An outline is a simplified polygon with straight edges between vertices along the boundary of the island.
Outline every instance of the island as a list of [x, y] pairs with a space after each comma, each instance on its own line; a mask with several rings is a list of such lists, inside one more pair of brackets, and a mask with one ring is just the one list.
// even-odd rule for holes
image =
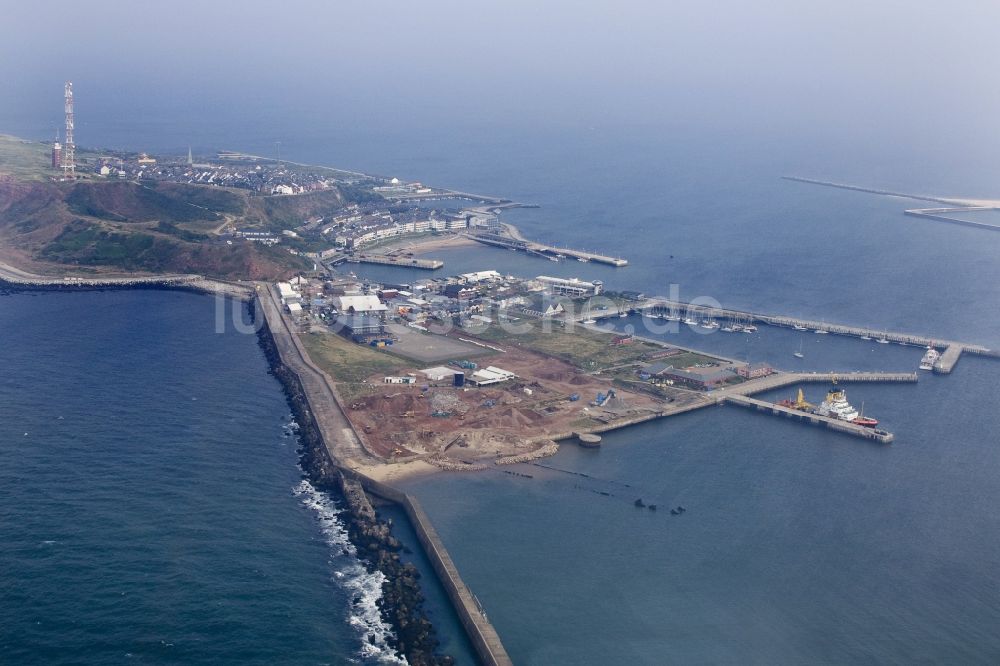
[[[623, 290], [584, 277], [514, 276], [486, 267], [460, 275], [438, 275], [444, 262], [424, 255], [442, 247], [475, 244], [527, 253], [545, 266], [565, 260], [627, 267], [627, 259], [534, 242], [500, 219], [503, 210], [523, 204], [499, 197], [460, 192], [397, 179], [222, 150], [210, 159], [78, 148], [73, 176], [60, 169], [53, 146], [0, 135], [0, 289], [166, 288], [212, 292], [246, 302], [273, 374], [281, 381], [298, 424], [303, 467], [315, 485], [335, 493], [349, 509], [349, 533], [362, 558], [386, 575], [382, 613], [396, 630], [398, 649], [414, 664], [446, 664], [423, 609], [418, 573], [398, 557], [401, 546], [376, 510], [380, 501], [402, 505], [482, 662], [510, 664], [497, 632], [462, 578], [419, 502], [394, 484], [409, 475], [498, 471], [531, 478], [511, 465], [540, 462], [566, 444], [600, 451], [604, 432], [719, 405], [740, 406], [886, 445], [895, 437], [849, 406], [841, 385], [853, 382], [916, 382], [918, 373], [805, 373], [749, 363], [668, 342], [641, 329], [676, 330], [685, 325], [715, 334], [754, 335], [763, 325], [924, 347], [930, 360], [921, 368], [947, 375], [964, 352], [1000, 359], [1000, 353], [977, 344], [684, 302]], [[425, 269], [429, 277], [397, 283], [359, 279], [343, 267], [357, 262]], [[800, 387], [817, 383], [833, 385], [821, 406], [809, 404]], [[756, 399], [755, 394], [797, 384], [799, 396], [778, 402]], [[656, 510], [637, 497], [636, 509]]]

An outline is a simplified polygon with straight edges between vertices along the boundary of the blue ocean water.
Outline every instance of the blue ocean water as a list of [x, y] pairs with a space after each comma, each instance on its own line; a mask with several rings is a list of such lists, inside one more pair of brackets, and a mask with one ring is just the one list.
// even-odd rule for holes
[[381, 576], [367, 573], [348, 542], [335, 504], [301, 478], [288, 408], [253, 335], [215, 331], [215, 301], [210, 297], [167, 291], [116, 291], [97, 293], [18, 294], [0, 297], [0, 524], [0, 663], [394, 663], [375, 601], [380, 595]]
[[[999, 527], [993, 508], [1000, 497], [993, 433], [998, 429], [995, 362], [964, 357], [951, 377], [923, 376], [916, 386], [851, 386], [848, 397], [896, 433], [896, 443], [887, 448], [726, 406], [613, 433], [596, 452], [566, 446], [543, 467], [522, 466], [532, 480], [498, 474], [440, 475], [407, 483], [428, 510], [466, 580], [485, 607], [517, 664], [938, 662], [995, 663], [1000, 656]], [[628, 257], [625, 270], [572, 262], [554, 263], [484, 248], [441, 251], [446, 274], [491, 268], [523, 275], [553, 274], [604, 280], [608, 287], [662, 293], [677, 283], [682, 299], [708, 295], [729, 306], [1000, 345], [1000, 234], [902, 216], [913, 202], [781, 181], [785, 173], [936, 195], [996, 197], [1000, 166], [978, 146], [880, 142], [863, 136], [752, 134], [709, 128], [647, 127], [484, 127], [442, 119], [441, 126], [408, 131], [365, 124], [332, 132], [319, 122], [287, 131], [281, 149], [290, 159], [361, 169], [540, 204], [541, 208], [503, 213], [530, 237]], [[914, 369], [920, 350], [764, 329], [754, 338], [681, 332], [671, 340], [792, 370]], [[172, 121], [139, 128], [90, 128], [94, 144], [182, 148], [194, 133], [202, 145], [265, 152], [271, 146], [212, 123], [187, 126]], [[328, 582], [327, 544], [305, 516], [301, 535], [262, 547], [263, 556], [286, 558], [307, 542], [318, 552], [294, 578]], [[94, 397], [75, 389], [88, 365], [76, 375], [50, 374], [46, 387], [57, 384], [94, 414], [135, 387], [112, 386]], [[333, 613], [324, 621], [295, 628], [335, 633], [343, 655], [355, 654], [357, 639], [344, 614]], [[160, 340], [136, 329], [122, 332], [117, 346], [134, 351], [132, 365], [157, 357]], [[296, 612], [329, 610], [336, 587], [303, 599]], [[681, 517], [632, 507], [637, 495], [666, 508], [681, 503], [689, 510]], [[311, 638], [270, 633], [259, 641], [306, 650]], [[427, 273], [366, 267], [360, 274], [400, 281]], [[265, 501], [287, 501], [295, 481], [273, 482]], [[17, 416], [38, 402], [23, 397], [0, 404]], [[221, 534], [215, 548], [231, 555], [246, 547]], [[81, 314], [60, 309], [58, 319], [57, 331], [72, 327]], [[252, 385], [232, 388], [225, 408], [244, 400]], [[161, 616], [161, 626], [188, 627], [183, 618]], [[102, 492], [98, 477], [81, 479], [80, 487]], [[150, 401], [170, 385], [165, 372]], [[806, 396], [818, 400], [823, 388], [812, 386]], [[87, 599], [89, 590], [74, 590], [73, 599]], [[802, 342], [805, 359], [791, 357]], [[105, 501], [121, 502], [117, 488]]]
[[[479, 596], [517, 663], [995, 663], [998, 658], [1000, 526], [990, 507], [1000, 499], [993, 433], [997, 430], [996, 362], [966, 357], [948, 378], [924, 374], [916, 386], [850, 386], [849, 399], [897, 435], [888, 448], [730, 407], [707, 410], [614, 433], [597, 452], [567, 445], [544, 466], [521, 466], [532, 480], [496, 474], [413, 480], [408, 485], [433, 516], [467, 582]], [[619, 142], [581, 129], [574, 142], [547, 141], [490, 152], [511, 186], [501, 193], [542, 207], [503, 213], [531, 238], [628, 257], [624, 270], [569, 261], [556, 264], [506, 251], [475, 248], [435, 251], [448, 274], [491, 268], [524, 276], [547, 274], [604, 280], [608, 287], [663, 295], [675, 283], [682, 299], [709, 296], [726, 306], [1000, 345], [1000, 234], [904, 217], [912, 201], [809, 186], [779, 179], [794, 174], [942, 196], [996, 196], [997, 166], [910, 146], [874, 145], [840, 153], [833, 148], [724, 136], [618, 136]], [[914, 370], [923, 350], [764, 327], [757, 335], [700, 334], [684, 327], [664, 339], [786, 369], [811, 371]], [[366, 267], [357, 273], [396, 280], [426, 278], [426, 272]], [[683, 517], [635, 509], [638, 496], [661, 507], [686, 506]], [[456, 173], [451, 182], [496, 194], [497, 190]], [[805, 386], [807, 400], [822, 400], [824, 386]], [[613, 322], [645, 333], [640, 317]], [[794, 386], [772, 397], [793, 396]]]

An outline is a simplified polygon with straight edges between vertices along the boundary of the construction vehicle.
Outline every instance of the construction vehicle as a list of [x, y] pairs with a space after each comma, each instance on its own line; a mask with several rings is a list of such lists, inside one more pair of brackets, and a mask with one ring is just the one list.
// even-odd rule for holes
[[793, 401], [789, 399], [782, 400], [777, 403], [780, 406], [806, 412], [811, 412], [815, 406], [805, 400], [802, 388], [798, 388], [797, 398]]
[[575, 402], [579, 400], [581, 396], [577, 393], [573, 393], [568, 398], [570, 402]]
[[591, 404], [599, 407], [603, 406], [610, 400], [616, 397], [614, 389], [609, 389], [607, 393], [598, 393], [595, 402]]

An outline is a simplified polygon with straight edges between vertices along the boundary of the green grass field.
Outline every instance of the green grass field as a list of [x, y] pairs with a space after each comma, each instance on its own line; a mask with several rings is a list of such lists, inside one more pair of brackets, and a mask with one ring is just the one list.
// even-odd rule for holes
[[[20, 180], [35, 181], [47, 181], [54, 177], [58, 177], [60, 172], [51, 168], [51, 145], [26, 140], [8, 135], [0, 134], [0, 173], [12, 176]], [[76, 153], [78, 160], [86, 157], [90, 154], [78, 148]], [[90, 178], [90, 174], [77, 172], [78, 177]]]
[[[530, 331], [518, 334], [508, 333], [498, 326], [492, 326], [476, 335], [481, 338], [501, 344], [520, 346], [562, 359], [585, 371], [597, 371], [647, 361], [651, 355], [664, 351], [662, 346], [638, 340], [626, 345], [612, 345], [613, 334], [596, 332], [579, 327], [568, 330], [553, 322], [551, 331], [546, 332], [541, 322], [518, 322], [518, 325], [530, 324]], [[694, 352], [682, 352], [676, 355], [661, 359], [677, 368], [685, 368], [701, 363], [713, 362], [715, 358]]]
[[301, 335], [301, 339], [311, 359], [339, 383], [347, 384], [358, 383], [374, 374], [392, 375], [410, 367], [407, 362], [384, 351], [356, 344], [336, 334], [306, 333]]

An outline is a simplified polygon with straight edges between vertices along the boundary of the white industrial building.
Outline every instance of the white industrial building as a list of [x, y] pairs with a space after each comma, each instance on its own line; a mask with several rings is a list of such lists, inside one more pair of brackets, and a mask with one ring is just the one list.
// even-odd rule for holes
[[459, 371], [455, 369], [443, 366], [438, 366], [421, 370], [420, 373], [426, 376], [429, 381], [442, 381], [451, 379]]
[[469, 383], [478, 386], [484, 386], [503, 382], [518, 377], [513, 373], [494, 366], [488, 366], [488, 367], [474, 371], [468, 378]]
[[535, 279], [542, 284], [546, 290], [553, 294], [567, 296], [575, 298], [598, 295], [603, 291], [603, 282], [599, 281], [588, 282], [575, 278], [563, 278], [547, 276], [539, 276]]
[[487, 281], [493, 281], [500, 280], [502, 277], [497, 271], [493, 270], [481, 271], [462, 274], [459, 277], [465, 282], [471, 284]]
[[387, 306], [381, 302], [377, 296], [373, 295], [344, 295], [333, 298], [334, 305], [340, 313], [375, 313], [387, 311]]
[[282, 302], [287, 305], [293, 302], [299, 302], [301, 299], [299, 292], [295, 290], [289, 282], [278, 282], [276, 285], [278, 292]]

